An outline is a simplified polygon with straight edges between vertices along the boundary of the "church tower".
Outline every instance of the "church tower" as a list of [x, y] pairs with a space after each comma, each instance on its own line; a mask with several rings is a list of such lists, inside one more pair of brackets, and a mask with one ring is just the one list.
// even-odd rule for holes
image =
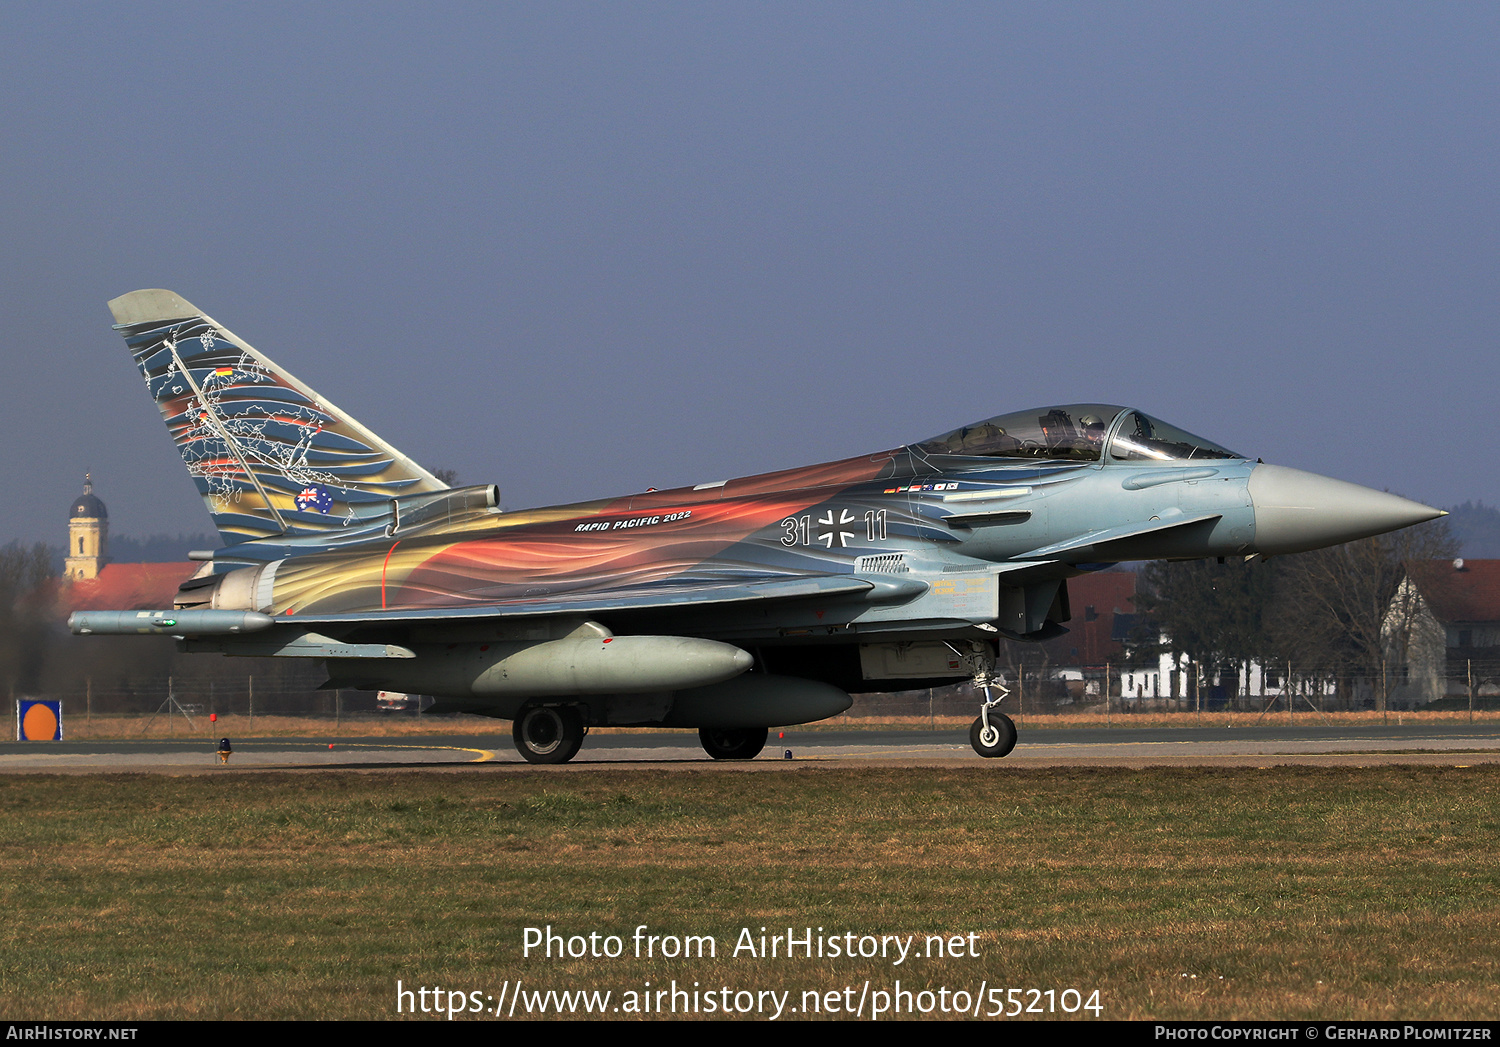
[[82, 493], [71, 505], [69, 517], [68, 554], [65, 563], [65, 577], [71, 580], [95, 579], [106, 562], [108, 529], [107, 511], [103, 502], [92, 493], [91, 475], [86, 475]]

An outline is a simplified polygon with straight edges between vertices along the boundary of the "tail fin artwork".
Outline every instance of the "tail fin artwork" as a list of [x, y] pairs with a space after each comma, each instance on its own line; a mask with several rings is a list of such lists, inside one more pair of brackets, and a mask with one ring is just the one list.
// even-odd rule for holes
[[386, 510], [395, 497], [445, 490], [448, 486], [174, 292], [157, 289], [133, 291], [108, 304], [173, 438], [226, 544], [279, 535], [293, 536], [336, 530]]

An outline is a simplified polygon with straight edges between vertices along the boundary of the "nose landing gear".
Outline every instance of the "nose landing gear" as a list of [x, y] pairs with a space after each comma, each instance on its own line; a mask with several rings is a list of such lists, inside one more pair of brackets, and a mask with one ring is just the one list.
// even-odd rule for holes
[[1013, 721], [1004, 714], [991, 710], [992, 703], [987, 701], [981, 710], [981, 715], [973, 721], [969, 732], [971, 745], [979, 756], [990, 758], [1004, 757], [1012, 751], [1016, 744], [1018, 733]]
[[1004, 757], [1014, 749], [1018, 735], [1014, 722], [1006, 715], [998, 711], [997, 707], [1009, 694], [1009, 689], [998, 682], [994, 673], [992, 660], [973, 664], [973, 683], [983, 691], [985, 699], [981, 707], [979, 716], [972, 723], [969, 734], [971, 745], [979, 756], [989, 758]]

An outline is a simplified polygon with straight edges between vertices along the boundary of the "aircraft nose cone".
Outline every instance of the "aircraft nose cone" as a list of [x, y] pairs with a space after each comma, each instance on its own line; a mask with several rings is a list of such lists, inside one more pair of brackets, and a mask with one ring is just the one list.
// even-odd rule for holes
[[1333, 545], [1388, 532], [1446, 515], [1443, 511], [1388, 493], [1286, 467], [1260, 464], [1251, 472], [1248, 487], [1255, 514], [1255, 547], [1264, 554], [1294, 553]]

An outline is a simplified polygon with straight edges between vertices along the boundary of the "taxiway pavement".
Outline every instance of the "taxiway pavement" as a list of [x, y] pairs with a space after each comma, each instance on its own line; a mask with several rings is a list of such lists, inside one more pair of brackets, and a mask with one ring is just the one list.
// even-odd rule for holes
[[[548, 771], [606, 767], [715, 768], [764, 771], [801, 766], [954, 766], [968, 762], [983, 767], [1146, 766], [1218, 766], [1430, 764], [1453, 765], [1500, 763], [1500, 725], [1396, 724], [1365, 726], [1304, 726], [1024, 729], [1015, 752], [1001, 760], [982, 760], [969, 748], [966, 732], [951, 730], [834, 730], [773, 732], [761, 757], [744, 763], [709, 760], [692, 733], [646, 731], [591, 734], [572, 763]], [[530, 769], [502, 734], [473, 737], [439, 735], [401, 738], [237, 738], [229, 763], [220, 764], [211, 740], [0, 743], [0, 773], [131, 773], [181, 774], [297, 770], [459, 769], [480, 767], [501, 771]]]

